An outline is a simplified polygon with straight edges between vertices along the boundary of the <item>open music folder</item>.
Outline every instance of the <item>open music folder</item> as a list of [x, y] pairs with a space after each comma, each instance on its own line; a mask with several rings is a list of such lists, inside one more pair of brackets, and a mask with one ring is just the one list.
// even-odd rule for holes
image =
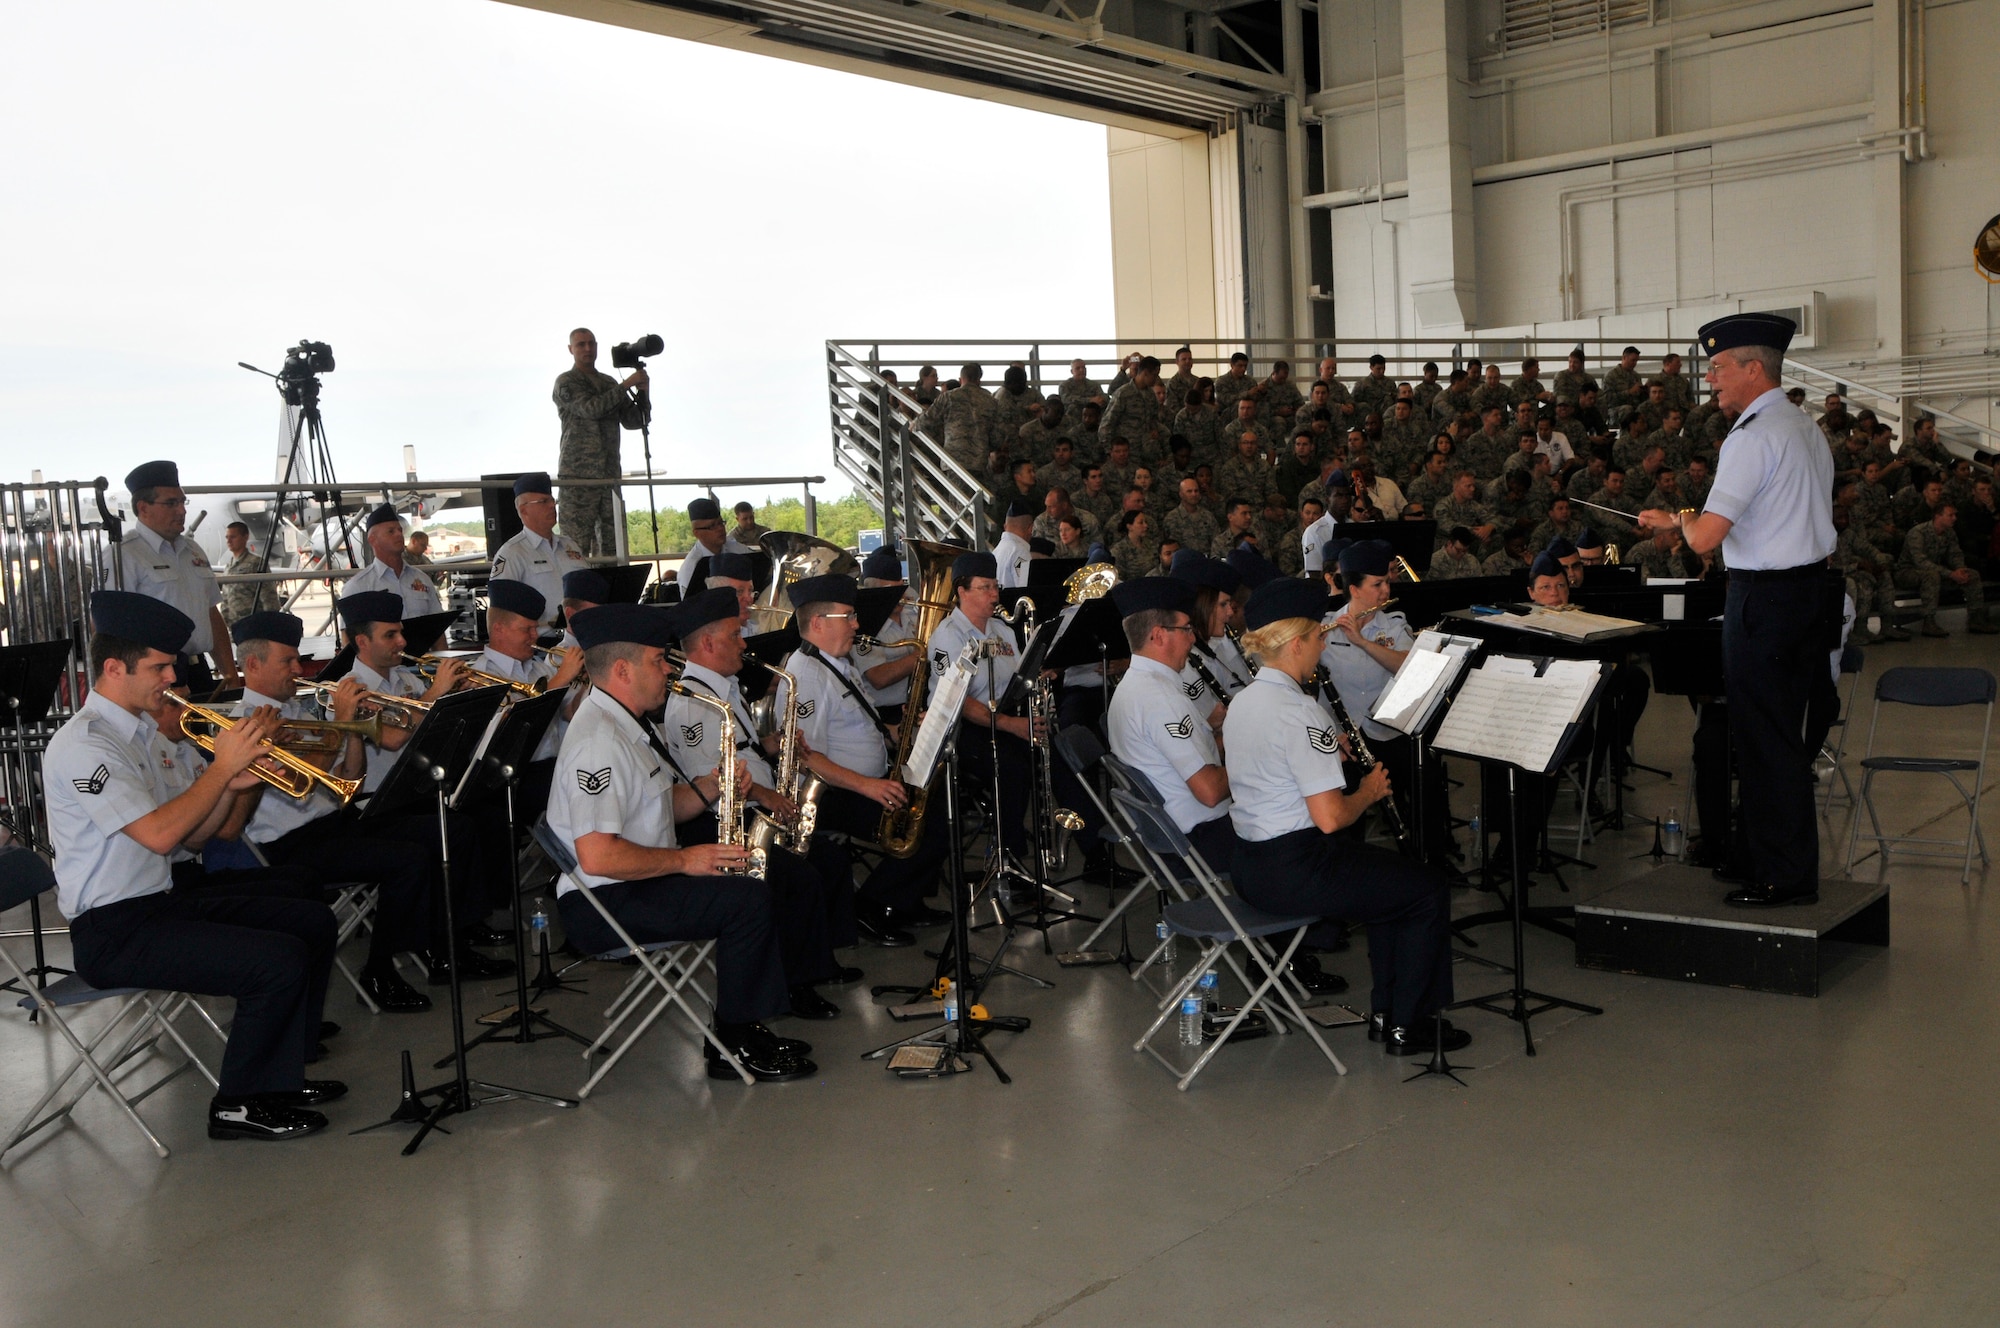
[[1473, 656], [1486, 643], [1478, 638], [1453, 635], [1429, 628], [1418, 635], [1397, 674], [1378, 698], [1369, 717], [1378, 723], [1407, 735], [1422, 732], [1432, 721], [1442, 703]]
[[1437, 749], [1472, 758], [1502, 762], [1536, 774], [1554, 771], [1614, 666], [1606, 662], [1497, 655], [1468, 673], [1432, 743]]

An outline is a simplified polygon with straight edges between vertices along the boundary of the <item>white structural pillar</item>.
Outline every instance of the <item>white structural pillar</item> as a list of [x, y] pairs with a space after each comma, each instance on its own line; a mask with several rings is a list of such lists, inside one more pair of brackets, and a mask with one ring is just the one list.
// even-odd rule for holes
[[1424, 332], [1470, 329], [1478, 324], [1469, 95], [1463, 12], [1451, 0], [1402, 0], [1403, 78], [1408, 184], [1408, 281], [1417, 320]]
[[[1874, 158], [1869, 168], [1873, 174], [1876, 330], [1878, 347], [1883, 355], [1898, 357], [1906, 352], [1904, 154], [1886, 153]], [[1907, 0], [1876, 0], [1872, 7], [1871, 40], [1875, 133], [1886, 135], [1904, 127], [1903, 103]]]

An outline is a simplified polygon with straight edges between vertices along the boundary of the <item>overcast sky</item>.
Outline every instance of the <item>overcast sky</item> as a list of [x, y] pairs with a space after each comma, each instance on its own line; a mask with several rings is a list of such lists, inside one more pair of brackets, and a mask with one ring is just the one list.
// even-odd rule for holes
[[657, 330], [669, 347], [656, 372], [655, 466], [679, 474], [832, 472], [822, 349], [827, 337], [1111, 335], [1112, 312], [1104, 131], [1102, 127], [477, 0], [358, 0], [313, 4], [212, 0], [69, 0], [0, 5], [0, 251], [5, 294], [0, 300], [0, 479], [119, 477], [140, 459], [177, 457], [189, 483], [265, 482], [272, 474], [279, 399], [236, 361], [274, 368], [301, 337], [331, 342], [339, 362], [322, 399], [338, 474], [358, 480], [400, 476], [402, 445], [415, 443], [424, 476], [554, 467], [557, 425], [549, 395], [572, 325], [593, 326], [603, 347]]

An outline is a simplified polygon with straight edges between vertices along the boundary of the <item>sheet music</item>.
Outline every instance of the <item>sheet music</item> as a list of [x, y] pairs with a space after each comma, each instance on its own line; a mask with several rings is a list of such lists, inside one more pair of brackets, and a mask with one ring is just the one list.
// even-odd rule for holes
[[1410, 733], [1427, 718], [1432, 702], [1455, 679], [1463, 657], [1432, 650], [1411, 650], [1394, 678], [1378, 699], [1370, 717], [1377, 722], [1403, 733]]
[[1553, 610], [1537, 608], [1525, 614], [1504, 614], [1501, 620], [1511, 627], [1581, 641], [1643, 629], [1646, 624], [1633, 620], [1594, 614], [1577, 609]]
[[939, 751], [957, 720], [971, 680], [971, 664], [968, 657], [978, 650], [979, 642], [969, 644], [954, 666], [948, 669], [932, 689], [926, 701], [927, 707], [902, 775], [905, 782], [919, 788], [927, 786], [932, 776]]
[[1493, 667], [1507, 661], [1496, 659], [1469, 674], [1435, 739], [1434, 746], [1456, 753], [1504, 762], [1534, 772], [1548, 770], [1568, 729], [1589, 699], [1596, 675], [1593, 665], [1590, 682], [1573, 669], [1548, 677], [1525, 676], [1512, 669]]

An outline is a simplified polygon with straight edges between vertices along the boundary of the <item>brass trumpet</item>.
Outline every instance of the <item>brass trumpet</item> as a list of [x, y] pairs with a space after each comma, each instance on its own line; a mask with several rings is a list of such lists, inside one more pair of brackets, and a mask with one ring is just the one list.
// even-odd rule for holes
[[364, 720], [342, 721], [289, 721], [281, 725], [279, 743], [287, 750], [297, 753], [333, 753], [341, 749], [347, 736], [357, 736], [377, 747], [381, 746], [385, 721], [382, 715], [376, 714]]
[[[384, 723], [392, 727], [414, 729], [433, 704], [416, 698], [402, 697], [363, 688], [360, 699], [362, 703], [372, 707]], [[337, 682], [308, 682], [300, 685], [303, 689], [313, 693], [323, 706], [331, 706]]]
[[[528, 697], [539, 696], [547, 690], [547, 679], [538, 679], [532, 682], [521, 682], [466, 665], [467, 677], [482, 685], [497, 685], [507, 687], [519, 694]], [[406, 653], [401, 658], [413, 666], [421, 676], [429, 680], [435, 679], [437, 669], [443, 658], [436, 655], [415, 656]]]
[[[323, 787], [345, 805], [361, 790], [362, 780], [341, 779], [282, 746], [266, 741], [265, 756], [282, 768], [274, 770], [261, 759], [249, 768], [266, 783], [296, 799], [304, 799], [312, 793], [315, 785]], [[237, 721], [214, 710], [182, 699], [176, 693], [168, 692], [166, 698], [182, 708], [180, 719], [180, 731], [199, 748], [213, 756], [214, 736], [196, 726], [206, 724], [219, 731], [234, 727]]]

